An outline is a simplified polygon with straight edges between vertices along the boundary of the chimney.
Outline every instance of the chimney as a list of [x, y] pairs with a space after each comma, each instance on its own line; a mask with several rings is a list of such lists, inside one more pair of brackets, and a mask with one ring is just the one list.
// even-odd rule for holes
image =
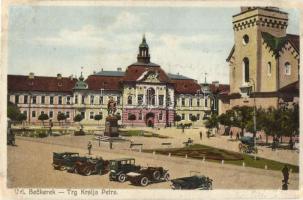
[[122, 69], [123, 68], [119, 67], [118, 66], [117, 71], [122, 71]]
[[35, 73], [31, 72], [29, 74], [29, 79], [34, 79], [34, 74]]
[[93, 71], [93, 74], [96, 74], [96, 71]]
[[101, 68], [102, 73], [103, 72], [103, 68]]
[[219, 85], [219, 81], [213, 81], [212, 84], [216, 86], [214, 87], [217, 87], [218, 89]]
[[57, 79], [62, 79], [62, 76], [59, 72], [57, 75]]
[[70, 80], [73, 80], [73, 75], [72, 74], [69, 76]]

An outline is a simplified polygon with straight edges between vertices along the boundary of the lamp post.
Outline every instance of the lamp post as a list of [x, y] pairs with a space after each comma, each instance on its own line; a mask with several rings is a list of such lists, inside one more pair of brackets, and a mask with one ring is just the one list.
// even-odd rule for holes
[[[253, 79], [249, 79], [249, 82], [241, 87], [240, 88], [241, 93], [241, 97], [247, 98], [246, 97], [250, 96], [251, 92], [253, 92], [253, 118], [254, 130], [253, 134], [254, 144], [254, 148], [256, 148], [256, 104], [255, 91], [256, 93], [255, 87], [255, 83]], [[255, 152], [255, 160], [256, 158], [256, 150]], [[252, 81], [252, 85], [250, 84]]]

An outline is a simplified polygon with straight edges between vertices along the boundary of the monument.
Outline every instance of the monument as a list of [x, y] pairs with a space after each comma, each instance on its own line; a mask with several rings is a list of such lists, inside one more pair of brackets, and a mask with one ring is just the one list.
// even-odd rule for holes
[[108, 115], [106, 118], [105, 123], [105, 128], [104, 135], [106, 136], [113, 137], [117, 137], [119, 136], [118, 127], [118, 118], [115, 114], [116, 110], [116, 103], [113, 98], [114, 97], [110, 97], [110, 100], [109, 100], [107, 105]]

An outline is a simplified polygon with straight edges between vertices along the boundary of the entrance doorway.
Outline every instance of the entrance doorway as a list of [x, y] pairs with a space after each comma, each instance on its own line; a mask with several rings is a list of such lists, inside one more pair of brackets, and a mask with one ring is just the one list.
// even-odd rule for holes
[[155, 116], [154, 113], [150, 112], [146, 114], [146, 125], [149, 127], [153, 127], [154, 125], [154, 120]]

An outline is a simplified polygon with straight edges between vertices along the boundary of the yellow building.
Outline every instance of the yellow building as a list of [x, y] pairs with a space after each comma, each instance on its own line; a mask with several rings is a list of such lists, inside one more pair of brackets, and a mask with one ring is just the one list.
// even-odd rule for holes
[[252, 93], [249, 97], [255, 97], [257, 107], [261, 106], [266, 108], [271, 106], [276, 107], [283, 103], [298, 101], [299, 93], [299, 36], [286, 33], [288, 22], [288, 14], [279, 10], [278, 8], [270, 7], [242, 7], [241, 12], [233, 16], [234, 45], [227, 59], [229, 64], [230, 86], [229, 94], [221, 96], [220, 110], [222, 112], [237, 105], [253, 105], [253, 98], [248, 98], [243, 101], [240, 94], [240, 87], [252, 86]]

